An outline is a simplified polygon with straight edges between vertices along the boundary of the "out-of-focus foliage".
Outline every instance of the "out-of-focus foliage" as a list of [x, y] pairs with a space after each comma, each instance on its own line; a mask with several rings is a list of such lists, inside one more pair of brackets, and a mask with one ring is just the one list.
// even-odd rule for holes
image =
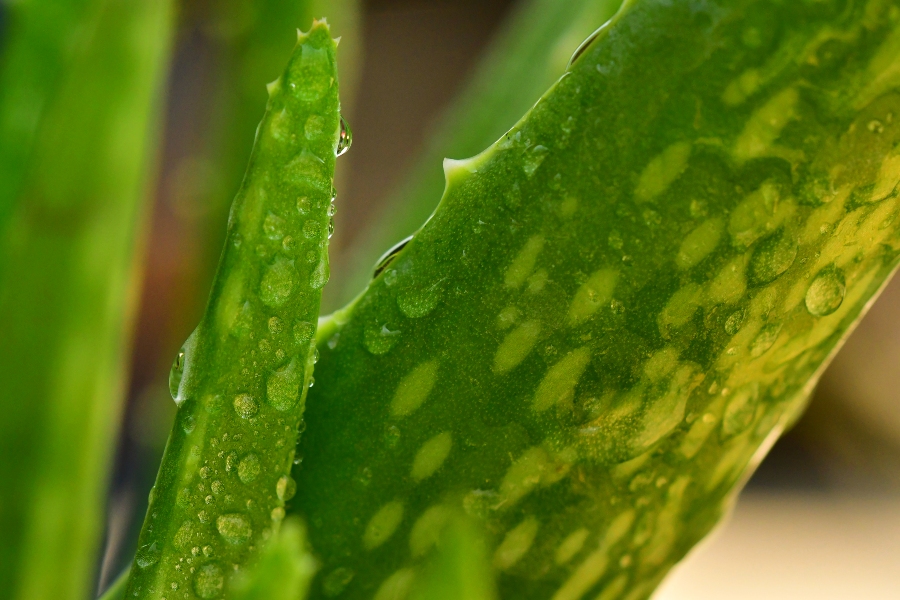
[[247, 570], [234, 584], [232, 595], [233, 600], [303, 600], [306, 596], [309, 584], [317, 568], [317, 564], [307, 545], [305, 530], [300, 522], [295, 516], [284, 521], [278, 531], [265, 546], [258, 561]]
[[136, 278], [135, 242], [139, 237], [149, 175], [154, 163], [160, 94], [165, 77], [173, 10], [170, 0], [135, 2], [123, 0], [61, 1], [10, 4], [0, 79], [0, 339], [3, 345], [0, 378], [3, 417], [0, 421], [0, 536], [0, 588], [7, 597], [21, 599], [82, 598], [90, 594], [103, 519], [104, 497], [122, 397]]

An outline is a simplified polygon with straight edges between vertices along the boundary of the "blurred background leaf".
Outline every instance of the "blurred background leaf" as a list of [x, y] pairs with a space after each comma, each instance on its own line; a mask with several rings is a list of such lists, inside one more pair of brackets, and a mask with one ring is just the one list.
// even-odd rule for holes
[[0, 479], [3, 500], [0, 510], [0, 587], [14, 599], [84, 598], [91, 590], [103, 521], [104, 501], [128, 364], [127, 352], [137, 288], [136, 242], [141, 236], [148, 179], [153, 170], [160, 95], [166, 71], [173, 8], [169, 0], [146, 1], [100, 0], [91, 2], [18, 3], [8, 8], [2, 75], [0, 181], [0, 333], [5, 355], [0, 364], [0, 392], [4, 405], [0, 431]]

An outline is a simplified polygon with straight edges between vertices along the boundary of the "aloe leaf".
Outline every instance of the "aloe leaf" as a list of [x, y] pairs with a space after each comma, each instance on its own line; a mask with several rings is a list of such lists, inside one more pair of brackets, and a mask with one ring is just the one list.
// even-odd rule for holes
[[11, 7], [10, 38], [1, 78], [0, 197], [0, 274], [0, 337], [3, 347], [0, 381], [3, 415], [0, 424], [0, 526], [0, 587], [9, 598], [81, 598], [90, 593], [103, 519], [105, 491], [123, 391], [136, 271], [135, 247], [153, 156], [154, 136], [171, 32], [172, 6], [167, 0], [138, 3], [111, 0], [91, 3], [24, 3]]
[[318, 565], [307, 547], [305, 529], [295, 516], [284, 521], [278, 531], [265, 546], [258, 561], [249, 567], [246, 573], [235, 582], [231, 596], [232, 600], [304, 600], [310, 583]]
[[226, 243], [204, 317], [175, 360], [169, 380], [171, 393], [179, 408], [151, 497], [125, 596], [163, 599], [176, 591], [208, 600], [225, 594], [233, 567], [244, 564], [284, 517], [284, 503], [295, 493], [290, 471], [315, 355], [313, 339], [322, 289], [329, 277], [327, 246], [330, 225], [335, 157], [341, 135], [335, 53], [336, 45], [325, 22], [316, 21], [308, 34], [298, 34], [297, 46], [282, 76], [269, 85], [269, 102], [254, 147], [245, 179], [232, 207]]
[[434, 210], [444, 188], [444, 174], [439, 165], [444, 157], [467, 157], [477, 154], [504, 134], [541, 96], [565, 70], [572, 53], [585, 38], [612, 16], [623, 0], [527, 0], [518, 7], [487, 52], [474, 76], [444, 116], [428, 145], [401, 186], [388, 198], [386, 205], [339, 262], [333, 283], [325, 290], [325, 301], [336, 308], [351, 299], [366, 283], [371, 276], [371, 266], [387, 248], [416, 231]]
[[[230, 197], [239, 186], [249, 156], [260, 115], [265, 111], [266, 97], [263, 86], [278, 76], [294, 42], [291, 31], [284, 23], [307, 23], [318, 17], [327, 15], [331, 31], [342, 39], [337, 57], [344, 98], [352, 97], [358, 62], [358, 0], [266, 0], [249, 3], [242, 0], [226, 0], [211, 3], [202, 17], [204, 28], [213, 39], [217, 58], [215, 80], [209, 95], [209, 121], [199, 134], [202, 144], [183, 167], [198, 175], [201, 185], [196, 196], [189, 201], [196, 206], [187, 209], [198, 214], [202, 253], [194, 266], [196, 273], [185, 282], [194, 289], [184, 293], [184, 297], [202, 299], [211, 282], [224, 240], [224, 230]], [[194, 319], [202, 310], [200, 302], [190, 301], [180, 308]]]
[[[320, 325], [316, 387], [308, 399], [295, 510], [306, 516], [323, 567], [311, 597], [370, 598], [404, 569], [416, 573], [426, 555], [413, 541], [421, 530], [440, 527], [433, 511], [460, 508], [483, 519], [493, 545], [500, 598], [647, 598], [664, 575], [727, 511], [740, 485], [777, 437], [800, 413], [821, 371], [898, 264], [899, 115], [897, 2], [631, 0], [524, 119], [489, 149], [471, 160], [445, 163], [448, 185], [436, 214], [351, 306]], [[345, 588], [327, 587], [338, 572]]]

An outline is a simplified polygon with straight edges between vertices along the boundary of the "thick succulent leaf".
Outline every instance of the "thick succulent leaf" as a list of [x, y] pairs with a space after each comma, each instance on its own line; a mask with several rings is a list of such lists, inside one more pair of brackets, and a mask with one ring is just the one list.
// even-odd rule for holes
[[306, 596], [310, 582], [317, 568], [317, 563], [307, 547], [305, 529], [295, 516], [284, 522], [270, 541], [266, 543], [257, 562], [249, 567], [235, 583], [230, 598], [234, 600], [303, 600]]
[[440, 167], [443, 157], [467, 157], [478, 153], [495, 141], [521, 118], [564, 71], [573, 52], [585, 38], [612, 16], [623, 0], [525, 0], [515, 11], [501, 33], [486, 54], [474, 76], [444, 117], [440, 126], [405, 181], [388, 200], [385, 206], [336, 268], [334, 281], [325, 291], [325, 303], [338, 308], [355, 296], [371, 277], [372, 265], [387, 248], [416, 231], [434, 210], [444, 188], [444, 175]]
[[185, 284], [193, 288], [182, 293], [189, 300], [173, 308], [188, 313], [183, 319], [169, 317], [175, 327], [193, 322], [199, 317], [221, 253], [230, 201], [240, 184], [250, 153], [259, 119], [266, 106], [265, 85], [279, 75], [295, 41], [294, 32], [287, 24], [304, 23], [326, 16], [333, 34], [342, 38], [337, 56], [343, 97], [352, 97], [358, 64], [359, 43], [358, 28], [359, 13], [358, 0], [263, 0], [252, 2], [241, 0], [220, 0], [205, 6], [201, 17], [204, 31], [211, 39], [216, 58], [216, 67], [208, 94], [210, 118], [198, 132], [199, 145], [179, 168], [190, 176], [191, 190], [173, 200], [181, 204], [181, 211], [191, 214], [199, 232], [201, 255], [196, 263], [182, 267], [196, 270], [187, 276]]
[[0, 82], [0, 337], [3, 359], [0, 363], [0, 457], [0, 587], [9, 598], [84, 598], [91, 590], [103, 519], [104, 499], [124, 385], [128, 337], [136, 282], [135, 245], [154, 154], [155, 129], [171, 33], [171, 1], [138, 2], [106, 0], [95, 2], [18, 3], [9, 7], [8, 40]]
[[217, 598], [227, 591], [232, 568], [247, 562], [284, 516], [284, 504], [295, 492], [290, 473], [307, 390], [315, 360], [313, 338], [322, 289], [329, 277], [327, 245], [329, 235], [335, 159], [340, 137], [340, 119], [334, 41], [325, 22], [316, 21], [308, 34], [298, 34], [297, 46], [282, 76], [269, 85], [269, 100], [242, 186], [232, 207], [226, 243], [204, 317], [175, 360], [170, 377], [170, 389], [179, 409], [151, 497], [126, 593], [127, 597], [166, 598], [176, 589], [199, 598]]
[[746, 474], [802, 408], [820, 371], [897, 265], [900, 104], [898, 1], [631, 0], [524, 120], [481, 156], [447, 165], [447, 188], [437, 213], [352, 306], [320, 325], [317, 383], [308, 400], [295, 508], [309, 519], [311, 543], [323, 561], [322, 577], [313, 584], [313, 597], [372, 598], [399, 572], [418, 573], [444, 509], [460, 508], [483, 519], [493, 542], [501, 598], [646, 598], [673, 564], [717, 523]]

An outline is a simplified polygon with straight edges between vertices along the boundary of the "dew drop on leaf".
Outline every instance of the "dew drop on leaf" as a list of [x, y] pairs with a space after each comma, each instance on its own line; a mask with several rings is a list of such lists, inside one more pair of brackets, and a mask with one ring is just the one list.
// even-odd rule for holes
[[193, 583], [194, 591], [199, 598], [206, 600], [210, 600], [218, 597], [222, 592], [224, 585], [224, 575], [222, 569], [217, 564], [211, 563], [199, 567], [195, 575]]
[[252, 528], [248, 519], [243, 514], [237, 513], [231, 513], [218, 516], [216, 520], [216, 528], [225, 541], [233, 545], [240, 545], [246, 543], [250, 538], [252, 534]]
[[810, 314], [819, 317], [826, 316], [835, 312], [842, 305], [846, 289], [843, 275], [839, 270], [829, 269], [818, 274], [808, 288], [805, 298], [805, 305]]
[[239, 463], [237, 469], [239, 478], [243, 483], [248, 484], [254, 481], [260, 472], [260, 462], [258, 456], [252, 453], [244, 457]]
[[136, 563], [138, 567], [142, 569], [154, 565], [159, 561], [161, 553], [155, 542], [150, 544], [146, 544], [140, 548], [136, 554]]
[[346, 120], [342, 115], [340, 118], [340, 128], [339, 139], [336, 152], [336, 156], [339, 157], [346, 153], [350, 148], [352, 144], [352, 132]]
[[258, 404], [249, 394], [241, 394], [236, 397], [233, 404], [236, 412], [242, 419], [248, 419], [254, 416], [258, 411]]
[[291, 477], [287, 475], [280, 477], [276, 485], [276, 493], [279, 500], [285, 502], [291, 499], [296, 494], [296, 481]]
[[762, 241], [754, 252], [750, 260], [749, 269], [751, 282], [755, 285], [763, 285], [771, 282], [778, 278], [790, 268], [796, 259], [798, 248], [797, 241], [789, 233], [783, 232]]
[[169, 375], [169, 388], [170, 394], [174, 401], [178, 404], [178, 392], [183, 375], [185, 356], [184, 347], [177, 354], [173, 362]]
[[260, 298], [266, 305], [274, 307], [282, 305], [291, 295], [296, 284], [296, 272], [291, 262], [284, 260], [278, 260], [267, 268], [262, 278], [260, 285]]
[[302, 373], [300, 369], [297, 368], [296, 361], [291, 361], [287, 366], [272, 373], [267, 380], [266, 386], [267, 398], [269, 404], [279, 411], [287, 411], [294, 407], [299, 399]]

